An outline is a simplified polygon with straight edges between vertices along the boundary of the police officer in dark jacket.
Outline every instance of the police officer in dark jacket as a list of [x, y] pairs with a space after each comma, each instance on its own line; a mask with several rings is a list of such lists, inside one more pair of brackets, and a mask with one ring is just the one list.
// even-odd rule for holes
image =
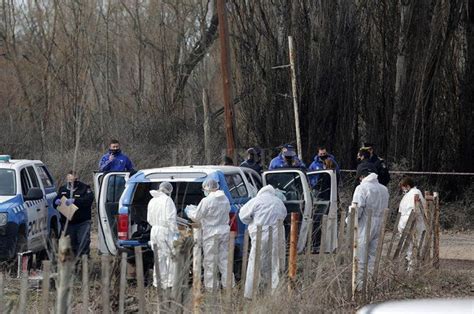
[[385, 161], [381, 158], [376, 155], [374, 151], [374, 145], [371, 143], [364, 143], [364, 148], [367, 149], [370, 154], [369, 162], [370, 162], [375, 166], [377, 175], [378, 175], [378, 180], [380, 184], [387, 186], [390, 180], [390, 176], [388, 167]]
[[246, 160], [245, 161], [241, 163], [240, 167], [246, 167], [254, 170], [258, 173], [260, 174], [264, 171], [261, 165], [261, 154], [260, 149], [256, 148], [250, 148], [246, 151], [248, 155]]
[[[67, 198], [66, 205], [74, 204], [78, 208], [67, 225], [66, 234], [70, 236], [71, 240], [71, 245], [75, 255], [78, 256], [86, 254], [89, 255], [90, 251], [91, 210], [94, 195], [89, 185], [87, 185], [79, 181], [77, 175], [74, 171], [70, 171], [67, 175], [66, 180], [67, 181], [66, 185], [60, 187], [58, 194], [54, 202], [55, 208], [61, 204], [61, 199], [63, 196]], [[66, 217], [61, 214], [61, 223], [64, 229], [66, 223]]]

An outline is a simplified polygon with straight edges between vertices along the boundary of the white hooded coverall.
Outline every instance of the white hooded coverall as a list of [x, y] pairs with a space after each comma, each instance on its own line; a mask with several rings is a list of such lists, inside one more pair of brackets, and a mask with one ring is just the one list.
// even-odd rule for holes
[[[368, 270], [371, 275], [374, 267], [377, 245], [380, 234], [380, 226], [382, 222], [384, 210], [388, 207], [389, 194], [387, 188], [378, 182], [376, 173], [370, 173], [369, 175], [362, 179], [361, 184], [357, 186], [354, 193], [352, 202], [358, 204], [358, 248], [357, 255], [359, 263], [358, 264], [358, 283], [361, 283], [364, 268], [366, 263], [366, 250], [369, 250], [368, 259]], [[366, 233], [366, 229], [368, 221], [369, 210], [372, 210], [372, 217], [370, 235], [368, 244], [365, 241]]]
[[[213, 277], [214, 263], [217, 258], [217, 268], [221, 276], [222, 286], [226, 288], [227, 276], [227, 271], [228, 251], [230, 227], [229, 222], [230, 202], [222, 190], [218, 190], [210, 193], [207, 197], [203, 198], [197, 207], [191, 207], [187, 212], [188, 217], [194, 221], [201, 223], [203, 235], [203, 252], [204, 284], [207, 290], [212, 290], [214, 286]], [[216, 235], [218, 239], [217, 248], [217, 252], [215, 252], [214, 243]], [[219, 287], [217, 282], [215, 287]]]
[[[160, 191], [153, 190], [149, 193], [154, 197], [148, 202], [147, 220], [151, 227], [150, 241], [153, 248], [156, 243], [158, 250], [159, 266], [162, 289], [172, 288], [175, 271], [175, 262], [173, 258], [174, 251], [173, 244], [174, 237], [178, 234], [177, 221], [177, 211], [173, 200], [167, 195]], [[156, 269], [154, 269], [154, 277], [153, 284], [156, 288], [158, 285], [156, 273]]]
[[[421, 202], [420, 206], [423, 207], [416, 211], [416, 237], [418, 241], [422, 234], [426, 229], [422, 212], [426, 205], [426, 200], [425, 200], [421, 191], [415, 187], [413, 187], [404, 195], [400, 203], [399, 207], [399, 211], [401, 215], [398, 226], [398, 232], [402, 233], [406, 226], [409, 217], [411, 213], [415, 208], [415, 195], [419, 195], [419, 196]], [[410, 242], [407, 252], [406, 258], [410, 265], [412, 261], [411, 257], [412, 255], [413, 243]]]
[[[278, 229], [278, 220], [284, 220], [287, 214], [287, 210], [282, 200], [276, 196], [275, 190], [271, 185], [267, 185], [258, 192], [257, 196], [249, 201], [240, 209], [239, 216], [242, 222], [248, 225], [249, 234], [251, 239], [251, 249], [248, 264], [244, 296], [247, 298], [252, 298], [253, 288], [257, 226], [262, 226], [261, 252], [260, 281], [267, 282], [271, 277], [272, 289], [275, 289], [279, 283], [279, 250], [281, 247], [281, 241], [285, 241], [285, 239], [280, 239]], [[269, 228], [271, 225], [273, 229], [272, 234], [272, 243], [271, 270], [270, 267], [270, 254], [268, 245], [269, 235]]]

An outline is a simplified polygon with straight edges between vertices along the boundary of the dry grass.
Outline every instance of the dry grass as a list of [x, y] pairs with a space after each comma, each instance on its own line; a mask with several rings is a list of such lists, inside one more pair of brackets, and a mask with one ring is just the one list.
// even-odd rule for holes
[[[360, 294], [353, 301], [350, 291], [350, 275], [351, 265], [338, 265], [336, 255], [326, 255], [322, 265], [321, 276], [317, 279], [318, 256], [312, 255], [310, 271], [306, 278], [302, 278], [304, 256], [299, 256], [298, 278], [292, 289], [288, 289], [288, 282], [284, 277], [279, 288], [272, 294], [266, 288], [256, 300], [243, 300], [242, 291], [239, 286], [234, 290], [231, 305], [226, 301], [223, 291], [218, 293], [204, 293], [201, 309], [205, 312], [217, 313], [228, 312], [277, 313], [312, 312], [353, 312], [365, 304], [397, 299], [450, 297], [474, 297], [473, 285], [474, 277], [472, 272], [449, 268], [435, 270], [427, 265], [420, 267], [418, 271], [411, 273], [405, 272], [400, 264], [385, 261], [382, 265], [378, 283], [371, 282], [371, 290], [365, 302]], [[90, 312], [101, 312], [102, 308], [100, 266], [96, 259], [91, 259], [90, 286]], [[19, 280], [8, 275], [5, 279], [5, 313], [14, 310], [18, 304], [19, 296]], [[28, 313], [37, 313], [41, 305], [41, 290], [36, 287], [31, 287], [28, 292]], [[132, 313], [139, 308], [134, 283], [129, 281], [126, 294], [126, 310]], [[114, 267], [111, 285], [111, 302], [110, 307], [113, 313], [118, 310], [118, 267]], [[81, 309], [81, 282], [79, 272], [74, 278], [73, 306], [72, 311], [78, 313]], [[184, 289], [184, 301], [182, 305], [177, 305], [173, 308], [162, 307], [162, 312], [174, 312], [178, 309], [182, 309], [185, 313], [191, 311], [191, 299], [190, 287]], [[146, 288], [147, 312], [155, 312], [157, 304], [157, 298], [156, 289], [150, 286]], [[55, 291], [50, 292], [50, 310], [54, 309]], [[114, 265], [118, 266], [118, 260], [114, 260]]]

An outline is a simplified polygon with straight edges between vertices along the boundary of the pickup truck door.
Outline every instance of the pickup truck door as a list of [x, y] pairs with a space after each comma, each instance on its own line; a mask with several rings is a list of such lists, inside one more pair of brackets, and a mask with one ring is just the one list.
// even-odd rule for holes
[[[331, 170], [317, 170], [319, 171], [308, 172], [307, 174], [309, 181], [315, 183], [312, 188], [313, 198], [313, 233], [317, 236], [313, 236], [313, 241], [320, 241], [320, 230], [317, 235], [316, 235], [315, 231], [320, 229], [323, 214], [328, 216], [328, 220], [326, 238], [326, 252], [333, 252], [337, 247], [337, 198], [337, 177], [335, 172]], [[319, 248], [319, 242], [315, 245]]]
[[285, 218], [285, 232], [288, 237], [289, 232], [290, 215], [293, 211], [299, 214], [299, 222], [298, 252], [303, 252], [306, 243], [308, 227], [308, 220], [311, 219], [313, 203], [312, 203], [311, 190], [306, 176], [304, 172], [298, 169], [281, 169], [281, 170], [265, 171], [262, 176], [263, 185], [271, 184], [276, 189], [282, 191], [286, 198], [284, 202], [288, 212], [287, 220]]
[[20, 170], [20, 175], [22, 190], [24, 197], [28, 194], [29, 189], [34, 188], [40, 188], [43, 192], [43, 199], [37, 200], [25, 201], [24, 206], [28, 217], [27, 236], [28, 250], [37, 251], [43, 248], [44, 240], [47, 236], [47, 205], [44, 196], [44, 190], [41, 188], [38, 177], [33, 167], [34, 166], [28, 166]]
[[125, 184], [129, 176], [129, 172], [110, 172], [106, 173], [94, 173], [94, 187], [96, 194], [97, 207], [98, 213], [99, 250], [101, 253], [115, 255], [117, 254], [117, 248], [116, 244], [118, 240], [117, 227], [117, 220], [120, 198], [125, 187]]

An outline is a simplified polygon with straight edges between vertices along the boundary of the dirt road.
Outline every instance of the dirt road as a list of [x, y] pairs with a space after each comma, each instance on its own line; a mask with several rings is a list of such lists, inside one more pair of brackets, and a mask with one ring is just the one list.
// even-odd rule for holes
[[467, 232], [444, 232], [441, 234], [440, 249], [440, 258], [445, 259], [474, 260], [474, 231], [469, 231]]

